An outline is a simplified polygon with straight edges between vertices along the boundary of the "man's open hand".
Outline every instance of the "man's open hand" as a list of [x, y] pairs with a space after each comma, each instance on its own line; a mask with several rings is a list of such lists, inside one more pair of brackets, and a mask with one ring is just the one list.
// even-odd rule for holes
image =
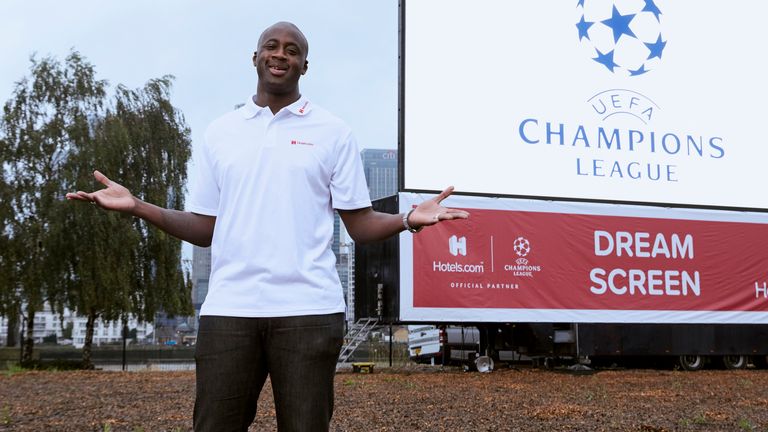
[[441, 221], [459, 219], [467, 219], [469, 215], [468, 211], [443, 207], [441, 203], [444, 199], [451, 195], [454, 190], [452, 185], [433, 198], [425, 201], [418, 205], [410, 215], [408, 219], [408, 224], [412, 227], [416, 228], [433, 225]]
[[93, 192], [89, 193], [82, 191], [78, 191], [75, 193], [67, 193], [65, 197], [69, 200], [77, 200], [91, 202], [105, 209], [114, 210], [124, 212], [130, 212], [136, 207], [136, 202], [133, 196], [128, 189], [117, 183], [110, 180], [102, 173], [97, 170], [93, 172], [96, 180], [103, 184], [106, 188]]

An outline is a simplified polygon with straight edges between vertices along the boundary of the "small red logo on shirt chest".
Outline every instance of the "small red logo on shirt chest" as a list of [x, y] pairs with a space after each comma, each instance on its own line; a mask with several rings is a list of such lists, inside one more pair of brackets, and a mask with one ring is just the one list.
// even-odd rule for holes
[[298, 145], [313, 146], [314, 144], [315, 143], [301, 141], [299, 140], [291, 140], [291, 145]]

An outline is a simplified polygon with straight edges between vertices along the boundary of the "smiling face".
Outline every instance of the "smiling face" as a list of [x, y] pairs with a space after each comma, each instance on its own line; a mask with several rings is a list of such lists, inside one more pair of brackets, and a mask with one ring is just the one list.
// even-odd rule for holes
[[258, 50], [254, 53], [253, 62], [259, 78], [258, 89], [261, 96], [278, 97], [299, 97], [298, 86], [299, 78], [307, 71], [308, 63], [306, 59], [308, 50], [308, 45], [305, 37], [295, 25], [281, 22], [274, 25], [265, 30], [260, 37]]

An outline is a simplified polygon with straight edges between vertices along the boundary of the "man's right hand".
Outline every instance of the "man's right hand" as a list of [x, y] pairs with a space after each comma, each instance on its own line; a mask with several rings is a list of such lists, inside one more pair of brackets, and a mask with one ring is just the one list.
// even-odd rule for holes
[[106, 188], [90, 193], [82, 191], [66, 194], [66, 199], [91, 202], [105, 209], [123, 212], [143, 219], [171, 235], [180, 239], [202, 247], [207, 247], [211, 245], [216, 220], [216, 216], [205, 215], [182, 211], [162, 208], [134, 197], [127, 188], [108, 179], [105, 175], [98, 171], [94, 171], [94, 177]]
[[128, 213], [132, 213], [136, 207], [136, 200], [127, 188], [117, 183], [110, 180], [102, 173], [97, 170], [93, 172], [96, 180], [103, 184], [106, 188], [90, 193], [79, 191], [75, 193], [67, 193], [65, 197], [69, 200], [79, 200], [94, 203], [105, 209], [119, 211]]

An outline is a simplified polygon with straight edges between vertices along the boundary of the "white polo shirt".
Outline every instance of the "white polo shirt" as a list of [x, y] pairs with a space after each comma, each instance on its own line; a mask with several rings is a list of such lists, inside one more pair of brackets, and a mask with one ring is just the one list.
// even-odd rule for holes
[[201, 310], [201, 315], [248, 317], [272, 317], [336, 313], [345, 311], [342, 289], [335, 267], [335, 257], [331, 249], [333, 233], [333, 209], [360, 209], [371, 205], [358, 148], [349, 128], [344, 122], [303, 98], [273, 115], [269, 107], [258, 107], [250, 97], [244, 106], [215, 120], [206, 131], [204, 143], [194, 150], [195, 170], [187, 210], [199, 214], [217, 216], [212, 243], [212, 264], [208, 293]]

